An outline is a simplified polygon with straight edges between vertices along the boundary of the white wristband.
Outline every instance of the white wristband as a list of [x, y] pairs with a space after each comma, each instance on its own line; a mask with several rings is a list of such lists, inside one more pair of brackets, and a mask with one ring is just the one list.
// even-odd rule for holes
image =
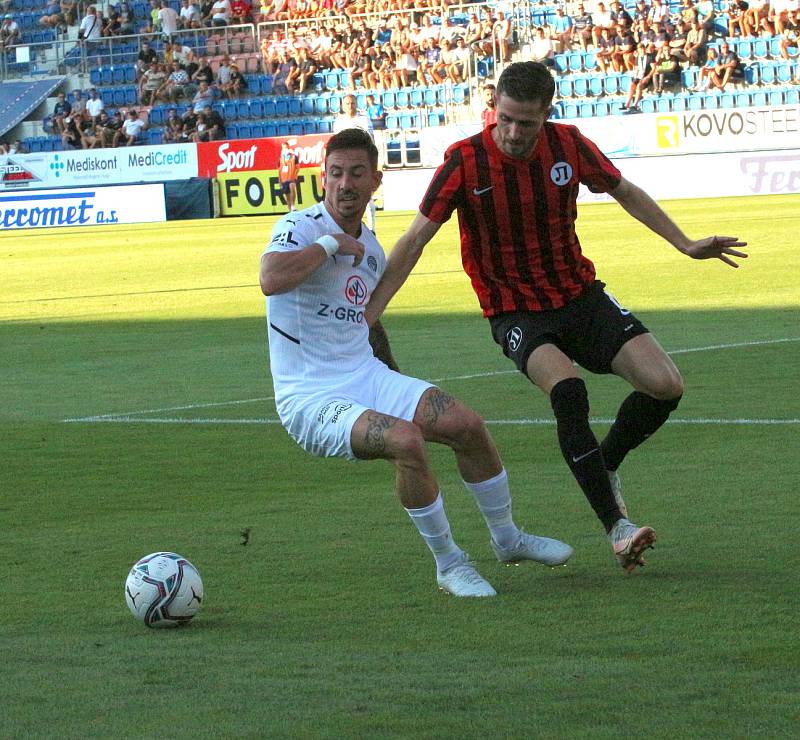
[[336, 238], [330, 235], [325, 235], [316, 239], [316, 243], [323, 248], [328, 256], [336, 254], [339, 248], [339, 243]]

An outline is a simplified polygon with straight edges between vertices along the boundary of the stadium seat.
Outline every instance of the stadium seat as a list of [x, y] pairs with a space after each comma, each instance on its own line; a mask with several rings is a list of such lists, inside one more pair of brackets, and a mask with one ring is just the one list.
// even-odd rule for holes
[[302, 114], [303, 110], [302, 98], [298, 96], [291, 96], [288, 101], [289, 115], [294, 116], [298, 116]]
[[779, 59], [781, 55], [780, 43], [781, 39], [781, 35], [774, 35], [769, 41], [769, 50], [770, 56], [774, 59]]
[[256, 98], [249, 100], [249, 116], [253, 119], [261, 119], [265, 117], [264, 100]]
[[735, 105], [735, 100], [733, 92], [723, 92], [719, 98], [719, 108], [733, 108]]
[[424, 98], [424, 94], [422, 90], [418, 88], [414, 88], [410, 93], [409, 98], [410, 105], [415, 108], [419, 108], [425, 106]]
[[784, 92], [785, 103], [788, 105], [796, 105], [800, 104], [800, 89], [796, 88], [785, 89]]
[[719, 96], [713, 93], [709, 93], [702, 96], [702, 108], [711, 110], [719, 108]]
[[762, 63], [759, 68], [760, 74], [760, 83], [768, 85], [773, 84], [777, 81], [776, 68], [773, 64]]
[[604, 101], [596, 101], [594, 104], [594, 113], [595, 117], [604, 117], [609, 115], [610, 110], [608, 102]]
[[314, 113], [319, 116], [323, 116], [328, 114], [329, 108], [329, 98], [322, 96], [318, 96], [314, 98]]
[[603, 79], [603, 88], [606, 95], [617, 95], [620, 91], [620, 84], [619, 86], [620, 76], [609, 72]]
[[401, 89], [396, 91], [396, 103], [397, 107], [402, 109], [409, 107], [409, 93], [405, 90]]
[[578, 107], [576, 103], [569, 102], [565, 102], [564, 107], [564, 117], [570, 119], [577, 118], [579, 114]]
[[695, 111], [702, 110], [703, 106], [703, 98], [701, 94], [695, 94], [689, 96], [687, 106], [688, 110]]
[[259, 78], [260, 80], [260, 91], [262, 95], [268, 95], [272, 93], [273, 87], [273, 75], [263, 75]]
[[307, 119], [304, 121], [302, 121], [302, 129], [303, 135], [310, 135], [318, 133], [318, 124], [316, 120], [312, 119]]
[[332, 95], [329, 99], [329, 109], [331, 114], [336, 115], [341, 112], [341, 97], [338, 95]]
[[326, 89], [330, 91], [334, 91], [339, 89], [339, 75], [335, 72], [331, 71], [324, 74], [324, 76]]
[[278, 136], [278, 129], [276, 124], [268, 122], [264, 126], [264, 136], [269, 138]]
[[656, 110], [656, 102], [654, 98], [643, 98], [640, 102], [640, 110], [644, 113], [654, 113]]
[[289, 115], [289, 102], [287, 98], [283, 97], [279, 97], [275, 99], [275, 116], [279, 118], [285, 117]]
[[577, 73], [583, 71], [583, 58], [582, 54], [577, 52], [573, 52], [568, 54], [568, 68], [570, 72]]
[[356, 94], [356, 107], [358, 113], [365, 113], [367, 106], [366, 93], [360, 92]]
[[247, 139], [252, 137], [252, 125], [248, 123], [238, 123], [238, 134], [237, 138], [243, 139]]
[[587, 78], [583, 77], [576, 77], [573, 81], [573, 92], [576, 97], [586, 97], [589, 92], [589, 84]]
[[400, 116], [395, 114], [388, 114], [386, 120], [386, 125], [387, 129], [396, 129], [400, 128]]
[[749, 92], [745, 91], [740, 91], [735, 94], [735, 107], [750, 107], [750, 96]]
[[583, 55], [583, 66], [586, 71], [593, 71], [597, 70], [598, 66], [596, 56], [594, 52], [590, 51], [585, 51]]
[[260, 101], [262, 108], [262, 117], [267, 118], [272, 118], [276, 117], [276, 103], [274, 98], [265, 98]]
[[427, 87], [424, 91], [424, 95], [425, 105], [432, 107], [437, 104], [436, 91], [433, 87]]
[[792, 69], [791, 64], [785, 62], [777, 64], [776, 71], [776, 78], [779, 83], [784, 84], [790, 83], [792, 79]]
[[441, 122], [439, 114], [432, 112], [428, 114], [427, 121], [429, 127], [440, 126]]
[[304, 134], [304, 123], [301, 121], [292, 121], [289, 125], [289, 134], [295, 136], [299, 136]]
[[776, 107], [784, 105], [784, 95], [782, 90], [773, 90], [769, 92], [769, 104]]
[[112, 69], [112, 80], [113, 84], [125, 84], [126, 80], [125, 73], [125, 68], [118, 66]]
[[384, 107], [387, 111], [395, 109], [397, 107], [396, 98], [394, 91], [389, 90], [384, 92], [381, 98], [381, 102]]
[[582, 118], [589, 118], [594, 117], [595, 112], [593, 104], [589, 101], [583, 101], [578, 106], [578, 115]]
[[89, 77], [91, 85], [97, 87], [101, 85], [101, 68], [94, 68], [90, 70]]
[[320, 134], [327, 133], [332, 133], [332, 120], [324, 119], [319, 121], [318, 127], [318, 131]]
[[150, 112], [149, 119], [150, 124], [157, 126], [159, 126], [163, 124], [165, 120], [165, 112], [163, 108], [159, 107], [153, 107]]
[[754, 39], [752, 53], [753, 57], [758, 60], [767, 59], [769, 56], [769, 42], [763, 38]]
[[603, 89], [603, 77], [600, 75], [593, 75], [588, 78], [589, 90], [589, 95], [596, 97], [602, 96], [604, 92]]
[[767, 105], [767, 93], [761, 90], [752, 92], [751, 101], [751, 105], [755, 107], [762, 107]]
[[567, 54], [560, 53], [554, 55], [554, 63], [555, 69], [558, 74], [562, 74], [566, 73], [569, 69], [569, 59]]
[[667, 113], [672, 110], [671, 105], [671, 97], [664, 96], [660, 96], [655, 100], [656, 111], [659, 113]]

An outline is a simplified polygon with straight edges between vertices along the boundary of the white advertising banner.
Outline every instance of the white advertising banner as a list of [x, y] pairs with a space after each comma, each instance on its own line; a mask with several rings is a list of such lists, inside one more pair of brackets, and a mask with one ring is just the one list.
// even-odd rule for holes
[[197, 177], [197, 147], [193, 144], [178, 144], [166, 146], [147, 146], [75, 151], [66, 151], [0, 156], [0, 191], [92, 185], [91, 186], [129, 183], [177, 180]]
[[[672, 113], [660, 113], [556, 120], [556, 122], [575, 125], [609, 157], [626, 157], [698, 153], [788, 149], [800, 147], [800, 104], [758, 108], [733, 108]], [[424, 166], [438, 166], [442, 161], [445, 150], [451, 143], [481, 131], [480, 125], [425, 128], [421, 132], [421, 158]]]
[[125, 186], [93, 187], [69, 189], [6, 192], [0, 193], [0, 231], [31, 228], [102, 225], [119, 223], [166, 222], [166, 212], [163, 183]]
[[[734, 196], [800, 193], [800, 148], [772, 151], [700, 154], [688, 154], [684, 156], [638, 157], [611, 158], [625, 177], [645, 190], [655, 199], [706, 198]], [[383, 183], [385, 210], [417, 210], [434, 172], [433, 168], [413, 170], [390, 170], [384, 173]], [[579, 202], [592, 202], [610, 200], [606, 194], [594, 194], [582, 186], [579, 195]]]

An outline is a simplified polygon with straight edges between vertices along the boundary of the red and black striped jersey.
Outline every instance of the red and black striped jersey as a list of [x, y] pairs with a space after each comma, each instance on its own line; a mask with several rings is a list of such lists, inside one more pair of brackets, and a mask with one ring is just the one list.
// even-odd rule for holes
[[595, 279], [594, 265], [582, 252], [575, 228], [579, 184], [583, 182], [592, 192], [609, 192], [621, 182], [621, 174], [602, 152], [574, 126], [545, 122], [532, 154], [527, 159], [514, 159], [501, 152], [492, 136], [494, 126], [450, 146], [446, 152], [443, 164], [437, 169], [420, 206], [420, 212], [435, 223], [445, 223], [454, 210], [458, 211], [463, 267], [470, 278], [485, 316], [512, 311], [537, 311], [559, 308], [582, 293]]

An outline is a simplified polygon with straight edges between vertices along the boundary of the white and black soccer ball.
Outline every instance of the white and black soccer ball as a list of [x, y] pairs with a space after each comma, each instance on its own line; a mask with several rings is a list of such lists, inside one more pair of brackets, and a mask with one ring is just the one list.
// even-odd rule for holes
[[125, 599], [130, 610], [135, 617], [151, 628], [172, 627], [188, 623], [200, 609], [203, 598], [203, 585], [199, 572], [186, 558], [171, 552], [157, 552], [144, 557], [134, 564], [128, 575], [125, 586]]

